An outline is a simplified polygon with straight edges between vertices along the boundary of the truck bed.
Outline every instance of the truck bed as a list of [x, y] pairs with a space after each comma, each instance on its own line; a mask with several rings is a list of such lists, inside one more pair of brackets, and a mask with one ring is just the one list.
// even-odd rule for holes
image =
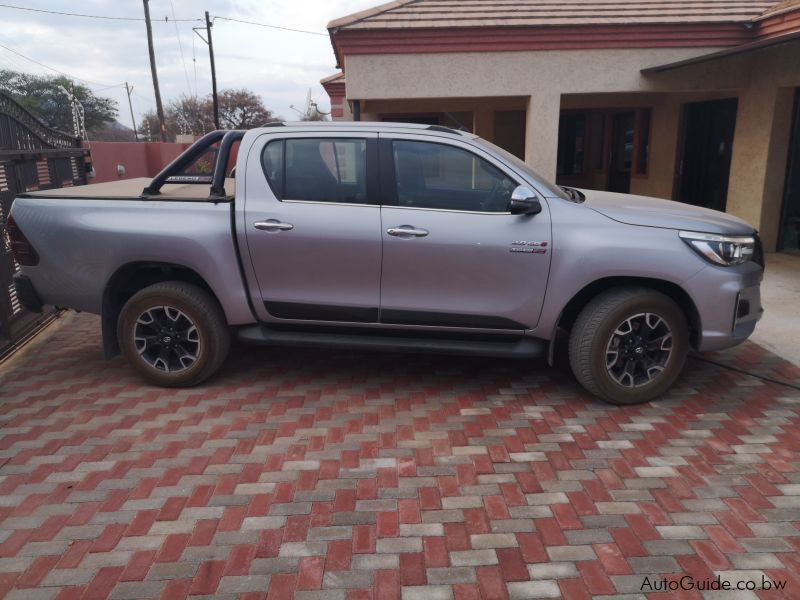
[[25, 198], [101, 199], [128, 200], [140, 199], [144, 200], [177, 201], [206, 201], [213, 202], [230, 201], [234, 199], [235, 181], [232, 177], [225, 180], [225, 198], [213, 197], [209, 196], [210, 183], [194, 184], [165, 184], [161, 189], [160, 194], [151, 196], [143, 195], [143, 191], [151, 182], [151, 178], [133, 178], [113, 182], [109, 182], [23, 193], [18, 197]]

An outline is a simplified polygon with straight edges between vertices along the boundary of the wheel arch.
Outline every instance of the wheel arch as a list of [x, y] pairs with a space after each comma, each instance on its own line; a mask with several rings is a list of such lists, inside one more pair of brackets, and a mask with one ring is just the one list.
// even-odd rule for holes
[[607, 277], [596, 280], [586, 285], [570, 299], [561, 312], [555, 326], [550, 342], [549, 360], [552, 365], [555, 348], [555, 342], [559, 330], [569, 331], [580, 313], [590, 300], [599, 294], [613, 288], [630, 286], [643, 287], [656, 290], [671, 298], [682, 310], [689, 326], [689, 338], [691, 347], [697, 349], [702, 329], [700, 314], [694, 302], [687, 292], [679, 285], [666, 280], [654, 278], [620, 276], [622, 277]]
[[202, 276], [192, 269], [183, 265], [165, 262], [144, 261], [127, 263], [116, 270], [109, 279], [103, 291], [101, 321], [103, 347], [106, 358], [110, 358], [120, 353], [117, 335], [117, 322], [121, 309], [134, 294], [148, 286], [167, 281], [180, 281], [195, 285], [207, 292], [221, 305], [215, 293]]

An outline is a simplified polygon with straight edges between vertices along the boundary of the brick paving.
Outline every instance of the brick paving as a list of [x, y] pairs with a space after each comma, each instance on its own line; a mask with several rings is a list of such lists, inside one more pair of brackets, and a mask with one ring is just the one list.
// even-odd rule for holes
[[[644, 578], [675, 580], [684, 576], [761, 582], [761, 576], [788, 582], [785, 591], [727, 593], [733, 598], [800, 597], [800, 391], [692, 358], [681, 383], [661, 402], [629, 408], [610, 407], [587, 396], [563, 370], [499, 360], [237, 347], [218, 378], [196, 390], [165, 390], [142, 385], [120, 359], [102, 360], [96, 317], [71, 314], [46, 342], [38, 341], [3, 371], [0, 395], [0, 595], [10, 598], [231, 598], [474, 599], [643, 595]], [[800, 370], [750, 343], [709, 359], [799, 385]], [[670, 594], [679, 598], [703, 597], [696, 590]]]

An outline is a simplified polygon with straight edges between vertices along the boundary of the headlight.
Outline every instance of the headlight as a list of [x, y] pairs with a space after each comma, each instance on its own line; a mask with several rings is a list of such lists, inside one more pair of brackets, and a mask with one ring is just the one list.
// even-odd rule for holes
[[732, 266], [742, 264], [753, 259], [756, 243], [755, 235], [745, 236], [727, 236], [694, 232], [681, 231], [679, 235], [688, 245], [702, 256], [712, 263], [724, 266]]

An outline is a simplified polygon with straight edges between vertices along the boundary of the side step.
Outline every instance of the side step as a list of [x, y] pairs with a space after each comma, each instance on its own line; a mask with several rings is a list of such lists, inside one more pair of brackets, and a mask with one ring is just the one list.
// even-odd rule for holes
[[274, 330], [262, 325], [240, 327], [237, 338], [242, 342], [262, 345], [331, 348], [414, 353], [449, 354], [500, 357], [535, 358], [546, 356], [547, 342], [534, 338], [522, 338], [511, 341], [469, 340], [438, 338], [423, 338], [333, 333], [323, 333], [303, 331], [282, 331]]

